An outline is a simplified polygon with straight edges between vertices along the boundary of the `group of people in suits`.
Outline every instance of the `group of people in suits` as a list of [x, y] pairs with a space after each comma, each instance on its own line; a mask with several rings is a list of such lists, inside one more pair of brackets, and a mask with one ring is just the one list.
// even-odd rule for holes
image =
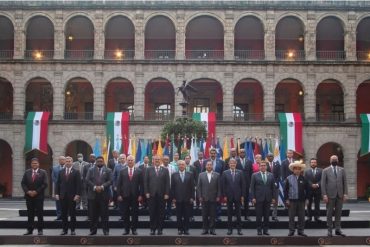
[[[210, 149], [209, 159], [204, 159], [201, 151], [195, 164], [190, 164], [191, 157], [187, 156], [181, 161], [178, 156], [170, 163], [168, 157], [153, 156], [151, 166], [147, 157], [140, 166], [136, 166], [134, 157], [117, 155], [119, 162], [114, 165], [106, 165], [103, 157], [90, 155], [89, 162], [83, 163], [80, 158], [76, 164], [71, 157], [60, 157], [58, 165], [53, 168], [53, 187], [62, 222], [62, 235], [66, 235], [70, 227], [71, 235], [75, 235], [76, 221], [76, 208], [84, 208], [85, 204], [81, 202], [82, 197], [86, 196], [90, 223], [90, 235], [97, 234], [98, 222], [100, 217], [104, 236], [109, 234], [109, 202], [113, 197], [112, 186], [123, 220], [124, 235], [132, 234], [137, 235], [139, 204], [147, 206], [149, 210], [151, 235], [162, 235], [167, 206], [171, 209], [175, 204], [178, 229], [178, 235], [189, 235], [190, 220], [194, 215], [193, 208], [194, 204], [202, 208], [203, 235], [209, 234], [216, 235], [215, 226], [217, 219], [220, 215], [221, 203], [226, 204], [227, 212], [228, 235], [233, 234], [233, 229], [237, 230], [237, 235], [242, 235], [242, 209], [246, 220], [249, 220], [249, 202], [256, 208], [257, 235], [269, 235], [269, 218], [272, 204], [272, 220], [277, 221], [277, 204], [279, 196], [279, 185], [283, 184], [283, 200], [289, 212], [289, 237], [295, 234], [295, 217], [298, 216], [297, 233], [301, 236], [308, 236], [304, 233], [305, 217], [305, 207], [308, 203], [308, 221], [319, 221], [320, 207], [320, 198], [326, 203], [327, 211], [328, 236], [332, 236], [332, 231], [335, 227], [335, 234], [345, 236], [341, 230], [340, 218], [343, 202], [347, 199], [348, 191], [345, 170], [338, 166], [338, 157], [334, 155], [330, 157], [330, 166], [323, 170], [317, 167], [317, 160], [312, 158], [308, 169], [302, 162], [293, 160], [293, 150], [287, 150], [287, 159], [279, 164], [270, 153], [264, 161], [257, 154], [254, 162], [247, 158], [242, 148], [237, 156], [236, 149], [231, 149], [230, 157], [224, 161], [217, 157], [216, 149]], [[48, 185], [46, 171], [40, 169], [38, 159], [31, 159], [31, 168], [25, 171], [22, 181], [22, 187], [25, 193], [28, 215], [28, 225], [26, 235], [32, 234], [34, 227], [34, 215], [38, 216], [37, 230], [39, 235], [43, 235], [43, 212], [44, 190]], [[333, 227], [332, 216], [335, 210], [335, 222]], [[312, 203], [316, 207], [312, 211]], [[233, 215], [237, 220], [233, 223]]]

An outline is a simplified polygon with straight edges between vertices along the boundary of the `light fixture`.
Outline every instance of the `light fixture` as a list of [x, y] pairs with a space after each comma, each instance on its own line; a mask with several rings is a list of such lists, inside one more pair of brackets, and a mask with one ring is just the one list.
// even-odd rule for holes
[[295, 54], [294, 53], [293, 51], [288, 51], [287, 55], [288, 55], [289, 58], [293, 58]]
[[368, 58], [370, 61], [370, 51], [368, 54]]
[[116, 60], [117, 59], [121, 59], [123, 56], [123, 52], [121, 50], [117, 50], [115, 53]]
[[39, 60], [42, 59], [43, 56], [41, 52], [39, 51], [35, 51], [33, 55], [35, 59]]
[[72, 35], [69, 35], [68, 38], [69, 41], [73, 41], [73, 39], [74, 39]]
[[303, 95], [303, 91], [301, 90], [299, 90], [299, 95], [302, 96]]
[[303, 35], [299, 35], [298, 40], [299, 42], [303, 42], [304, 40], [304, 36]]
[[66, 95], [71, 95], [71, 93], [68, 89], [66, 92]]

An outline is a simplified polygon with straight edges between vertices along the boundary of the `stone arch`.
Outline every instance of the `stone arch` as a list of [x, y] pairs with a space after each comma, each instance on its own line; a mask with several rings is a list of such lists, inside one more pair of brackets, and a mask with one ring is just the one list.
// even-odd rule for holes
[[104, 108], [105, 112], [128, 111], [133, 114], [135, 109], [134, 104], [135, 93], [132, 81], [122, 77], [115, 77], [108, 81], [104, 89]]
[[287, 17], [294, 17], [300, 20], [303, 26], [304, 32], [306, 32], [306, 27], [305, 23], [307, 22], [306, 18], [305, 18], [301, 15], [298, 13], [290, 12], [287, 12], [283, 13], [275, 19], [275, 21], [274, 26], [276, 31], [276, 28], [279, 22], [283, 19]]
[[95, 81], [93, 75], [92, 75], [87, 72], [72, 72], [70, 73], [66, 74], [68, 75], [63, 74], [63, 78], [62, 80], [64, 83], [63, 90], [64, 92], [69, 81], [75, 78], [80, 78], [84, 79], [88, 81], [92, 84], [94, 90], [95, 86]]
[[74, 12], [70, 14], [63, 20], [63, 30], [65, 30], [66, 26], [66, 25], [69, 21], [70, 20], [75, 17], [82, 16], [88, 18], [91, 22], [93, 26], [94, 32], [95, 30], [95, 21], [90, 15], [88, 12]]
[[10, 19], [9, 20], [12, 24], [14, 29], [15, 20], [14, 16], [9, 14], [9, 13], [1, 11], [0, 12], [0, 16]]
[[249, 79], [254, 80], [259, 82], [262, 89], [265, 95], [266, 93], [266, 85], [262, 82], [266, 81], [266, 78], [261, 74], [256, 74], [252, 76], [247, 76], [244, 74], [240, 74], [242, 75], [235, 76], [233, 80], [232, 87], [234, 91], [236, 86], [240, 81], [242, 81], [244, 79]]
[[184, 24], [185, 29], [191, 21], [198, 17], [206, 16], [215, 18], [216, 19], [220, 22], [223, 28], [224, 31], [225, 29], [225, 22], [223, 18], [216, 14], [211, 12], [198, 12], [194, 14], [189, 16], [184, 23]]
[[239, 21], [246, 17], [254, 17], [258, 19], [261, 22], [264, 33], [266, 30], [266, 25], [265, 21], [266, 21], [264, 17], [258, 13], [256, 12], [246, 12], [239, 15], [239, 16], [234, 19], [233, 24], [233, 32], [235, 32], [235, 28]]
[[70, 142], [65, 146], [64, 150], [64, 154], [73, 158], [73, 160], [77, 160], [77, 153], [82, 153], [84, 157], [84, 160], [86, 160], [93, 151], [92, 147], [89, 143], [85, 141], [80, 139], [77, 139]]
[[37, 17], [41, 16], [47, 18], [52, 24], [55, 31], [55, 26], [57, 26], [55, 19], [48, 13], [46, 12], [32, 12], [31, 14], [26, 17], [23, 21], [23, 30], [26, 31], [30, 21], [35, 17]]
[[319, 148], [317, 150], [316, 155], [318, 162], [318, 167], [323, 168], [327, 168], [330, 164], [330, 156], [335, 155], [339, 156], [338, 157], [339, 165], [343, 167], [344, 153], [345, 153], [343, 149], [342, 145], [338, 144], [338, 142], [325, 140], [326, 142], [319, 145], [318, 144]]
[[145, 17], [145, 19], [143, 21], [143, 30], [145, 30], [148, 23], [152, 18], [159, 16], [163, 16], [168, 18], [172, 23], [174, 27], [176, 32], [177, 32], [178, 28], [177, 22], [176, 18], [171, 15], [171, 14], [166, 12], [162, 12], [156, 11]]
[[305, 86], [307, 81], [305, 75], [296, 75], [293, 77], [292, 77], [288, 74], [274, 74], [276, 75], [273, 86], [275, 92], [277, 86], [281, 81], [288, 80], [294, 80], [300, 83], [300, 85], [302, 88], [303, 92], [307, 92], [307, 90]]
[[318, 24], [324, 19], [328, 17], [334, 17], [340, 20], [344, 31], [347, 29], [346, 22], [347, 24], [347, 21], [345, 17], [339, 14], [331, 13], [333, 12], [327, 12], [329, 13], [325, 13], [318, 17], [316, 20], [315, 26], [317, 30], [317, 28]]
[[135, 21], [134, 22], [134, 17], [128, 13], [118, 12], [113, 12], [105, 17], [103, 23], [103, 31], [105, 34], [106, 27], [110, 20], [116, 17], [125, 17], [129, 20], [130, 20], [133, 25], [135, 30], [136, 30]]

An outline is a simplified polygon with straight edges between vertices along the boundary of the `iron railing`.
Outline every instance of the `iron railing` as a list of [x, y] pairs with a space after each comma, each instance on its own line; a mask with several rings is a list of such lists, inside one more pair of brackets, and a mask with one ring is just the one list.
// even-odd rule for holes
[[135, 52], [134, 50], [105, 50], [104, 53], [104, 57], [105, 59], [114, 60], [129, 60], [134, 58]]
[[64, 112], [64, 119], [67, 120], [93, 120], [93, 112]]
[[14, 50], [0, 50], [0, 59], [12, 59], [14, 55]]
[[346, 56], [346, 52], [344, 51], [316, 51], [316, 56], [317, 60], [329, 60], [340, 61], [345, 60]]
[[265, 58], [265, 51], [263, 50], [235, 50], [234, 52], [234, 56], [235, 60], [264, 60]]
[[13, 117], [13, 113], [11, 112], [0, 112], [0, 121], [3, 120], [11, 120]]
[[186, 53], [186, 59], [207, 60], [220, 60], [224, 59], [224, 50], [188, 50], [184, 53]]
[[146, 112], [144, 118], [145, 120], [154, 121], [170, 121], [174, 119], [174, 114], [172, 113], [167, 114], [161, 113], [150, 112]]
[[70, 60], [90, 60], [94, 58], [94, 50], [65, 50], [65, 59]]
[[336, 113], [316, 113], [316, 121], [319, 122], [341, 122], [345, 121], [345, 116], [344, 112], [340, 112]]
[[296, 61], [303, 60], [305, 59], [305, 51], [303, 50], [276, 50], [275, 53], [276, 60]]
[[241, 122], [259, 122], [264, 121], [264, 114], [262, 113], [250, 113], [238, 114], [234, 113], [234, 121]]
[[25, 50], [24, 53], [24, 59], [31, 60], [48, 60], [53, 59], [54, 55], [54, 50]]
[[363, 61], [370, 61], [370, 51], [357, 51], [357, 59]]
[[145, 50], [144, 55], [145, 55], [145, 59], [162, 60], [175, 59], [176, 50]]

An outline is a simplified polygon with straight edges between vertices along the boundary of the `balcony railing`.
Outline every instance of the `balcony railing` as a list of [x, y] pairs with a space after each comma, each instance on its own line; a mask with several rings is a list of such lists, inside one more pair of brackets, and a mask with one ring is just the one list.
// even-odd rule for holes
[[134, 50], [105, 50], [104, 54], [104, 58], [106, 59], [113, 60], [129, 60], [134, 58], [135, 52]]
[[342, 112], [338, 112], [340, 113], [316, 113], [316, 121], [319, 122], [341, 122], [345, 121], [345, 114]]
[[93, 112], [64, 112], [64, 119], [67, 120], [93, 120]]
[[363, 61], [370, 61], [370, 51], [357, 51], [357, 59]]
[[296, 61], [300, 61], [305, 59], [305, 51], [303, 50], [276, 50], [275, 52], [276, 60]]
[[65, 59], [70, 60], [90, 60], [94, 58], [94, 50], [65, 50]]
[[145, 59], [162, 60], [175, 59], [176, 50], [145, 50]]
[[220, 60], [224, 59], [224, 50], [187, 50], [186, 53], [186, 59], [207, 60]]
[[12, 50], [0, 50], [0, 59], [12, 59], [14, 55], [14, 51]]
[[[282, 112], [275, 112], [275, 120], [278, 121], [279, 121], [279, 113], [284, 113]], [[304, 112], [300, 112], [301, 118], [303, 122], [305, 119], [305, 113]]]
[[13, 116], [13, 113], [11, 112], [0, 112], [0, 121], [7, 120], [11, 120]]
[[333, 60], [338, 61], [345, 60], [346, 56], [346, 52], [344, 51], [316, 51], [316, 56], [317, 60]]
[[234, 52], [234, 56], [235, 60], [264, 60], [265, 58], [265, 51], [263, 50], [235, 50]]
[[149, 112], [151, 113], [145, 113], [145, 120], [156, 121], [170, 121], [174, 119], [174, 117], [173, 113], [169, 114], [157, 113]]
[[48, 60], [53, 59], [54, 55], [54, 50], [25, 50], [24, 53], [24, 58], [28, 60]]
[[242, 114], [234, 114], [234, 121], [241, 122], [259, 122], [264, 121], [264, 114], [262, 113], [246, 113]]

